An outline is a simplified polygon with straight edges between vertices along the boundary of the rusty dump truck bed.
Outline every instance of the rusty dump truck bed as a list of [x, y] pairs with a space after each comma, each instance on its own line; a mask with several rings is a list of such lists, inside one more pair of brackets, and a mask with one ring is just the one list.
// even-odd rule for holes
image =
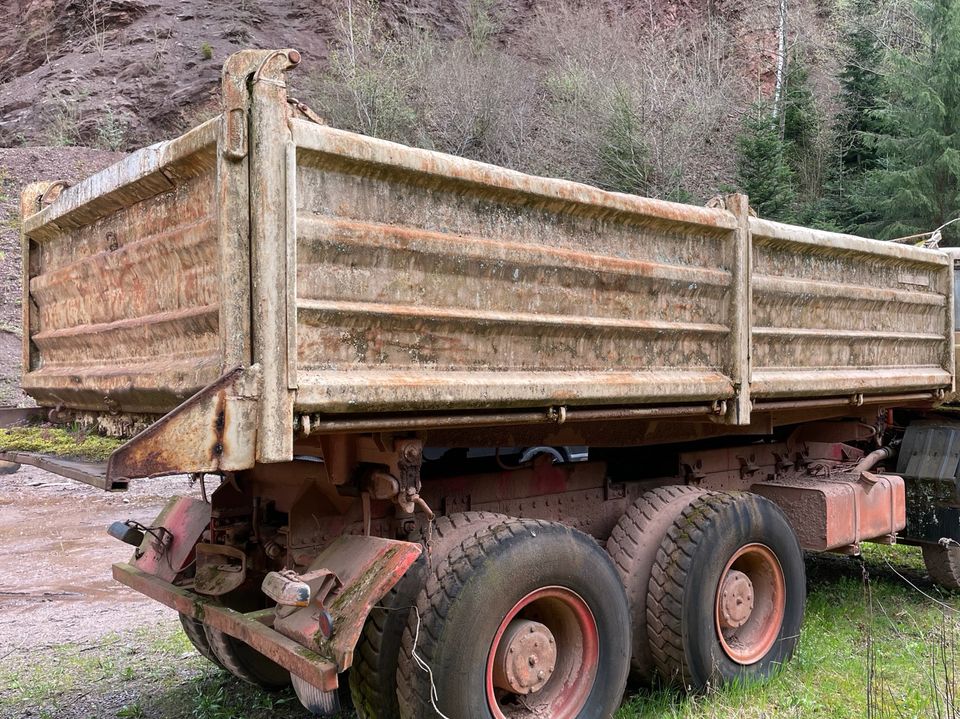
[[750, 216], [743, 196], [731, 196], [719, 207], [696, 207], [613, 193], [576, 183], [539, 177], [346, 132], [313, 121], [286, 98], [283, 72], [295, 63], [293, 53], [250, 52], [235, 56], [224, 70], [224, 113], [176, 139], [144, 149], [57, 195], [57, 186], [33, 185], [24, 193], [24, 390], [43, 406], [105, 415], [156, 415], [169, 412], [234, 368], [245, 368], [243, 421], [256, 423], [256, 460], [267, 462], [291, 458], [295, 423], [419, 412], [430, 418], [469, 412], [574, 412], [579, 408], [712, 406], [722, 421], [743, 425], [763, 402], [939, 392], [953, 387], [952, 263], [939, 252], [776, 223]]

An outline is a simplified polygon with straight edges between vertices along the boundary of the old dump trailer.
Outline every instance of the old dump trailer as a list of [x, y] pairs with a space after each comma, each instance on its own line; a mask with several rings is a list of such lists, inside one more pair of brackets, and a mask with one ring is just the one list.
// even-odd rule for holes
[[[294, 50], [239, 52], [224, 65], [222, 114], [176, 139], [147, 148], [70, 188], [54, 182], [31, 185], [23, 194], [24, 387], [45, 419], [128, 439], [103, 466], [2, 447], [5, 461], [37, 464], [107, 489], [123, 489], [131, 479], [190, 472], [204, 492], [172, 500], [151, 526], [120, 523], [111, 532], [138, 547], [132, 560], [113, 567], [116, 579], [180, 611], [185, 631], [200, 653], [244, 679], [272, 689], [292, 683], [306, 706], [321, 714], [338, 708], [346, 684], [361, 717], [605, 717], [615, 711], [629, 672], [690, 687], [769, 674], [792, 654], [805, 600], [802, 549], [856, 553], [864, 540], [921, 542], [940, 579], [957, 582], [950, 546], [960, 432], [934, 411], [954, 385], [953, 262], [945, 253], [774, 223], [750, 215], [747, 198], [734, 194], [706, 209], [613, 193], [377, 140], [328, 127], [286, 92], [285, 73], [300, 61]], [[22, 422], [31, 411], [10, 411], [5, 423]]]

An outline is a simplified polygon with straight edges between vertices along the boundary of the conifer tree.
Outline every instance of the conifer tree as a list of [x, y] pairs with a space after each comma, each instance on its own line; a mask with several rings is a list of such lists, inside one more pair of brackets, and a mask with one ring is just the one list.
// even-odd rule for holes
[[760, 216], [776, 220], [787, 221], [792, 218], [792, 209], [795, 198], [793, 173], [785, 157], [784, 146], [776, 121], [762, 104], [753, 106], [745, 119], [742, 132], [737, 138], [737, 183], [740, 190], [748, 194], [751, 206], [755, 208]]
[[839, 88], [837, 99], [840, 108], [833, 127], [835, 146], [829, 167], [829, 177], [825, 213], [835, 228], [849, 231], [858, 230], [857, 226], [877, 219], [875, 208], [856, 201], [863, 193], [865, 174], [878, 167], [878, 139], [885, 129], [881, 109], [885, 88], [881, 70], [883, 63], [883, 53], [876, 35], [869, 22], [870, 14], [876, 9], [873, 0], [854, 0], [844, 36], [844, 63], [838, 74]]
[[820, 130], [820, 119], [812, 91], [809, 85], [809, 73], [800, 55], [795, 52], [789, 64], [786, 76], [783, 111], [783, 137], [788, 158], [795, 172], [815, 146]]
[[792, 170], [796, 197], [795, 220], [803, 224], [823, 224], [819, 220], [824, 211], [820, 201], [823, 196], [826, 176], [824, 157], [821, 146], [824, 141], [821, 118], [809, 80], [809, 73], [800, 53], [796, 51], [791, 58], [787, 71], [783, 104], [782, 129], [784, 158]]
[[844, 64], [838, 75], [840, 87], [838, 98], [841, 108], [837, 116], [836, 127], [841, 166], [845, 176], [854, 178], [865, 172], [876, 168], [878, 156], [875, 139], [883, 132], [884, 127], [879, 109], [884, 93], [883, 81], [879, 71], [883, 60], [882, 50], [875, 34], [867, 25], [866, 20], [874, 4], [873, 0], [857, 0], [853, 6], [853, 14], [849, 21], [850, 27], [845, 34], [846, 51]]
[[[887, 127], [877, 140], [878, 168], [867, 173], [865, 187], [857, 202], [864, 213], [876, 211], [878, 219], [864, 221], [859, 228], [865, 233], [884, 238], [894, 238], [932, 230], [960, 215], [960, 64], [960, 0], [927, 0], [916, 5], [917, 16], [921, 19], [926, 42], [922, 50], [914, 54], [896, 53], [891, 55], [890, 89], [883, 113]], [[944, 244], [957, 244], [960, 234], [957, 224], [944, 231]]]

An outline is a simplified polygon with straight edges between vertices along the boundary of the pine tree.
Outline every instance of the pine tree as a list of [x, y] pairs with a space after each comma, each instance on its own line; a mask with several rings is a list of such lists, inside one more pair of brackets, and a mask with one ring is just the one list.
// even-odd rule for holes
[[800, 55], [795, 52], [789, 64], [786, 76], [783, 112], [783, 137], [788, 158], [794, 170], [807, 159], [817, 142], [821, 124], [819, 114], [809, 82], [809, 73]]
[[[926, 41], [924, 49], [912, 56], [900, 52], [891, 56], [890, 93], [883, 112], [888, 129], [878, 139], [878, 168], [867, 173], [865, 187], [858, 204], [866, 212], [876, 209], [879, 220], [863, 222], [860, 229], [868, 234], [891, 238], [929, 231], [960, 215], [960, 61], [960, 0], [929, 0], [916, 5], [917, 16], [921, 19]], [[960, 237], [957, 224], [944, 231], [945, 244], [956, 244]]]
[[854, 177], [877, 167], [878, 156], [875, 139], [884, 129], [882, 118], [878, 111], [884, 92], [883, 80], [879, 72], [883, 59], [882, 50], [874, 32], [865, 23], [875, 0], [857, 0], [854, 5], [849, 28], [845, 35], [846, 53], [845, 63], [838, 75], [840, 87], [838, 97], [841, 107], [837, 117], [836, 128], [842, 170], [845, 176]]
[[797, 203], [794, 219], [803, 224], [823, 224], [817, 221], [823, 213], [820, 201], [824, 194], [825, 171], [823, 154], [821, 148], [823, 129], [820, 114], [809, 80], [809, 72], [799, 52], [794, 52], [787, 69], [783, 102], [782, 129], [784, 158], [793, 172]]
[[840, 107], [833, 128], [836, 145], [829, 169], [826, 214], [838, 229], [853, 230], [857, 225], [877, 219], [873, 207], [857, 207], [854, 200], [863, 193], [864, 174], [878, 167], [877, 138], [883, 133], [885, 125], [880, 110], [885, 88], [880, 71], [883, 60], [882, 49], [874, 31], [869, 26], [869, 17], [875, 8], [874, 0], [855, 0], [844, 37], [845, 49], [843, 66], [838, 74], [840, 87], [837, 99]]
[[791, 219], [795, 197], [793, 172], [786, 160], [784, 148], [777, 123], [763, 105], [753, 105], [745, 119], [742, 132], [736, 139], [737, 155], [737, 182], [739, 189], [748, 195], [751, 204], [761, 216], [776, 220], [787, 221]]

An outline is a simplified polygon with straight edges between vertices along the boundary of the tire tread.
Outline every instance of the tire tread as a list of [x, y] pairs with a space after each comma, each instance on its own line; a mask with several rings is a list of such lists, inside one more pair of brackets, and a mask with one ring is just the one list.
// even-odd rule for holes
[[670, 524], [664, 526], [664, 519], [671, 520], [698, 497], [704, 494], [705, 490], [687, 485], [670, 485], [649, 490], [636, 499], [622, 515], [606, 544], [606, 548], [614, 562], [624, 584], [631, 610], [633, 635], [633, 655], [631, 659], [631, 667], [634, 677], [641, 682], [651, 681], [655, 670], [654, 660], [649, 645], [646, 608], [649, 583], [637, 579], [638, 575], [645, 576], [649, 575], [650, 547], [654, 550], [653, 560]]
[[[408, 572], [371, 611], [359, 638], [349, 676], [351, 694], [359, 719], [399, 719], [400, 715], [397, 696], [398, 656], [386, 657], [385, 652], [392, 651], [384, 646], [387, 633], [397, 631], [401, 643], [408, 616], [423, 585], [416, 563]], [[424, 541], [427, 566], [436, 564], [438, 555], [443, 555], [466, 534], [475, 531], [478, 527], [508, 519], [505, 515], [481, 511], [469, 511], [440, 517], [434, 522], [431, 536]]]

